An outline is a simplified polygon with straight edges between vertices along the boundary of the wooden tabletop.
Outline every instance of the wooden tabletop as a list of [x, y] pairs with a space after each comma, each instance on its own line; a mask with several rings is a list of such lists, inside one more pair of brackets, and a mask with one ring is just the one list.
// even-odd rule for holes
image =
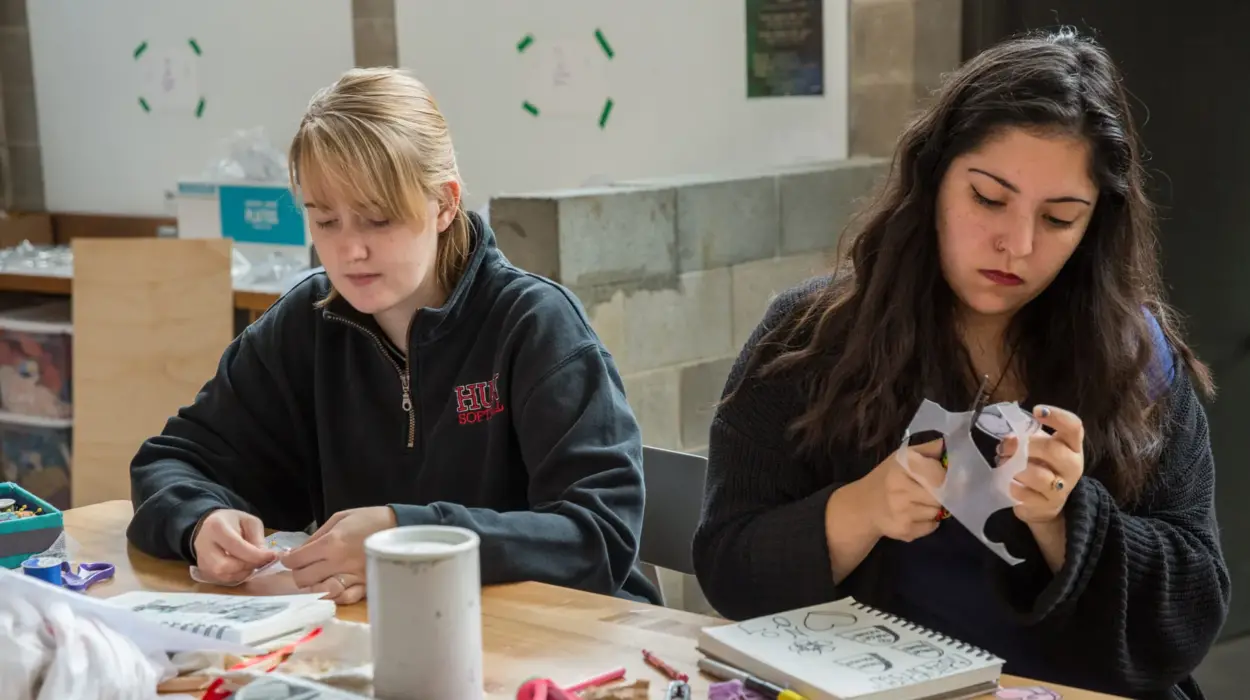
[[[661, 697], [666, 681], [642, 661], [641, 652], [645, 648], [690, 676], [694, 698], [706, 698], [709, 680], [696, 673], [696, 641], [700, 628], [725, 622], [714, 618], [536, 583], [524, 583], [484, 588], [482, 600], [484, 660], [486, 695], [489, 700], [512, 700], [520, 684], [534, 676], [548, 677], [567, 685], [617, 667], [626, 666], [628, 679], [650, 678], [653, 698]], [[236, 588], [215, 587], [191, 581], [186, 563], [163, 561], [144, 555], [128, 544], [124, 532], [133, 512], [130, 502], [116, 501], [65, 511], [64, 519], [73, 561], [106, 561], [116, 566], [116, 579], [89, 589], [92, 596], [107, 597], [134, 590], [185, 591], [263, 595], [295, 592], [288, 574], [265, 577]], [[1109, 696], [1059, 686], [1048, 685], [1066, 700], [1106, 700]], [[339, 607], [338, 618], [361, 622], [369, 621], [366, 604]], [[1039, 685], [1026, 679], [1003, 676], [1003, 686]]]
[[[15, 273], [0, 273], [0, 291], [20, 292], [68, 296], [73, 294], [73, 277], [57, 275]], [[264, 291], [257, 289], [234, 289], [234, 308], [251, 312], [256, 315], [268, 309], [277, 299], [279, 295], [276, 291]]]

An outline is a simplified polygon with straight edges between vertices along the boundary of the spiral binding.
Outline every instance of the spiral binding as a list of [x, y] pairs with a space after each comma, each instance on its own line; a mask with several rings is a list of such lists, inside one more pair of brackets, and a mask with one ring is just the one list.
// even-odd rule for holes
[[999, 657], [984, 649], [948, 636], [937, 631], [893, 614], [887, 613], [857, 600], [850, 603], [852, 607], [877, 619], [882, 620], [911, 632], [917, 632], [923, 637], [937, 642], [944, 646], [979, 660], [992, 662], [1003, 661]]

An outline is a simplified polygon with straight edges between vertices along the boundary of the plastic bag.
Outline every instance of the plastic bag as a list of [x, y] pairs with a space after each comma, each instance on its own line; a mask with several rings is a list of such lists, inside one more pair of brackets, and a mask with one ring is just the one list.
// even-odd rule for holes
[[203, 180], [214, 181], [286, 182], [289, 178], [286, 156], [272, 145], [261, 126], [237, 131], [222, 141], [224, 156], [210, 164], [202, 173]]
[[992, 551], [1009, 564], [1020, 564], [1023, 560], [1012, 556], [1002, 544], [989, 540], [984, 533], [985, 524], [992, 513], [1019, 504], [1010, 494], [1010, 485], [1016, 476], [1028, 466], [1028, 437], [1040, 428], [1040, 423], [1015, 403], [999, 403], [986, 407], [978, 416], [978, 429], [1001, 440], [1011, 435], [1019, 438], [1017, 450], [1009, 460], [995, 468], [988, 463], [973, 441], [971, 433], [974, 412], [953, 413], [926, 399], [912, 418], [896, 456], [901, 465], [915, 477], [908, 464], [908, 441], [913, 434], [934, 431], [943, 435], [949, 463], [944, 482], [936, 488], [921, 478], [916, 478], [947, 510]]
[[172, 671], [165, 660], [147, 656], [131, 641], [95, 618], [78, 615], [64, 602], [34, 602], [16, 593], [0, 598], [0, 685], [5, 691], [5, 697], [15, 700], [50, 700], [68, 698], [87, 700], [140, 700], [157, 697], [157, 684]]

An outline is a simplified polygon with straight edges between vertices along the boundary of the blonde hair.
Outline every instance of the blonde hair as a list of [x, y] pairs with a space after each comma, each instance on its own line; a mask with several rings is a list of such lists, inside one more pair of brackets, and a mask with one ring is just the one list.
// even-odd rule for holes
[[[330, 86], [318, 91], [312, 98], [290, 146], [289, 160], [291, 188], [304, 194], [303, 186], [311, 181], [315, 189], [340, 194], [354, 210], [380, 215], [391, 221], [424, 225], [427, 197], [437, 198], [443, 206], [456, 206], [452, 225], [439, 233], [436, 266], [437, 282], [450, 294], [467, 264], [471, 242], [468, 219], [459, 203], [444, 200], [443, 185], [461, 182], [449, 129], [433, 97], [424, 84], [406, 72], [391, 68], [351, 69]], [[333, 300], [338, 294], [333, 288], [322, 304]]]

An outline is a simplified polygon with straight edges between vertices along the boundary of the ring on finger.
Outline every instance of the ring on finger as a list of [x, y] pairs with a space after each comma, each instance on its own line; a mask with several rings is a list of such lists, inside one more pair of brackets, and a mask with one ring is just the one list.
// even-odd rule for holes
[[1051, 486], [1052, 490], [1057, 492], [1061, 492], [1065, 489], [1066, 485], [1064, 481], [1061, 477], [1056, 476], [1052, 482]]
[[341, 574], [335, 574], [334, 578], [340, 585], [345, 592], [347, 590], [348, 586]]

